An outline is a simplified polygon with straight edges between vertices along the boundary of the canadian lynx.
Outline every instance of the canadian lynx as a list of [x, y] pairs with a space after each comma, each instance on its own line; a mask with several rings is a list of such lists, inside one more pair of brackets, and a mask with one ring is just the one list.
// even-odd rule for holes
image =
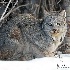
[[[2, 46], [1, 51], [8, 51], [10, 50], [12, 55], [10, 56], [8, 56], [7, 60], [27, 60], [37, 58], [48, 56], [52, 56], [52, 53], [54, 53], [58, 47], [62, 42], [64, 39], [67, 29], [66, 18], [66, 13], [64, 9], [63, 11], [59, 13], [55, 12], [47, 13], [49, 12], [44, 11], [44, 18], [42, 19], [42, 23], [41, 21], [30, 14], [20, 14], [16, 17], [12, 19], [9, 22], [8, 20], [7, 26], [6, 24], [2, 30], [4, 33], [5, 31], [5, 35], [3, 47]], [[8, 55], [10, 55], [9, 53]]]

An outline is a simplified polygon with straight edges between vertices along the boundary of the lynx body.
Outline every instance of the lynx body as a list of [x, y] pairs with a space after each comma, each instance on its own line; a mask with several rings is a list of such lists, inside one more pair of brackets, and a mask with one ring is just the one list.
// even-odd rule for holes
[[58, 47], [62, 42], [64, 39], [66, 32], [67, 28], [66, 19], [66, 13], [67, 12], [63, 11], [59, 13], [55, 12], [47, 13], [46, 11], [44, 18], [42, 22], [39, 21], [39, 19], [37, 19], [33, 16], [30, 14], [23, 14], [19, 15], [13, 19], [12, 18], [9, 22], [8, 20], [8, 24], [4, 27], [4, 31], [6, 30], [7, 33], [5, 34], [7, 34], [4, 41], [4, 46], [6, 46], [1, 49], [7, 48], [10, 49], [13, 49], [14, 55], [10, 57], [9, 57], [8, 61], [9, 59], [12, 60], [21, 60], [20, 58], [21, 56], [23, 57], [22, 60], [26, 60], [37, 58], [48, 56], [52, 56], [53, 54], [51, 53], [54, 53]]

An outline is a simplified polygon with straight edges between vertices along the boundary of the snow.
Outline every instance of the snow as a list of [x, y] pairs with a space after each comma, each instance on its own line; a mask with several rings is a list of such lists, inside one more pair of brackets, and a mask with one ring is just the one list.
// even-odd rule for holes
[[68, 54], [61, 54], [59, 59], [58, 55], [57, 57], [52, 57], [54, 58], [50, 57], [47, 57], [34, 59], [29, 61], [6, 61], [8, 62], [4, 61], [0, 61], [0, 69], [3, 70], [70, 70], [70, 55]]

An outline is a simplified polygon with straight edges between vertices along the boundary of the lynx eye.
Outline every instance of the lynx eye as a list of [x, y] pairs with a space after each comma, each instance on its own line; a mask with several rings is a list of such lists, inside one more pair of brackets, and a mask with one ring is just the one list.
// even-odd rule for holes
[[49, 26], [53, 26], [50, 22], [49, 25]]
[[58, 23], [56, 24], [60, 26], [62, 24]]

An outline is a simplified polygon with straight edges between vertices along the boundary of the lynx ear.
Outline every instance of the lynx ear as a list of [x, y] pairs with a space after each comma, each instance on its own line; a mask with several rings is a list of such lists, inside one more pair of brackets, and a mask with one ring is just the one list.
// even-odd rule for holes
[[66, 17], [66, 11], [64, 9], [62, 12], [61, 11], [59, 15], [63, 17]]

